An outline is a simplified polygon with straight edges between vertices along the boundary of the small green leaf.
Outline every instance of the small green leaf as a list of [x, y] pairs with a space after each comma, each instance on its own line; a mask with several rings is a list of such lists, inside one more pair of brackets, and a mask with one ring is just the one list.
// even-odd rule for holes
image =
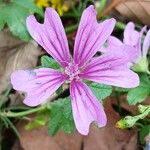
[[146, 136], [150, 133], [150, 125], [147, 125], [145, 126], [140, 129], [139, 135], [140, 137], [140, 141], [143, 145], [145, 142], [145, 140], [144, 140]]
[[92, 84], [88, 84], [88, 85], [93, 92], [96, 97], [101, 100], [102, 100], [111, 95], [112, 91], [112, 87], [108, 85], [106, 85], [95, 83], [90, 83]]
[[48, 129], [49, 127], [49, 132], [52, 136], [55, 135], [61, 126], [62, 113], [61, 112], [59, 109], [60, 108], [53, 108], [51, 113], [50, 116], [49, 124]]
[[42, 126], [46, 125], [46, 124], [48, 121], [48, 117], [50, 113], [50, 111], [48, 110], [44, 110], [44, 111], [37, 113], [36, 117], [30, 122], [25, 126], [26, 131], [27, 130], [30, 130], [41, 127]]
[[41, 59], [41, 63], [42, 67], [48, 68], [59, 69], [60, 69], [60, 65], [52, 58], [51, 57], [44, 55], [46, 56], [42, 56]]
[[51, 105], [51, 110], [48, 126], [50, 135], [55, 135], [59, 129], [63, 129], [64, 132], [68, 133], [72, 133], [74, 131], [75, 125], [74, 127], [74, 122], [72, 112], [71, 103], [69, 98], [63, 98], [65, 99], [60, 99], [56, 101], [54, 101]]
[[30, 40], [30, 36], [27, 30], [26, 25], [26, 18], [30, 15], [34, 13], [36, 13], [42, 16], [43, 14], [42, 10], [35, 5], [33, 0], [12, 0], [7, 2], [3, 1], [0, 1], [0, 30], [2, 30], [3, 29], [5, 24], [9, 27], [11, 32], [16, 36], [19, 36], [19, 38], [25, 41], [29, 41]]
[[66, 119], [65, 116], [62, 120], [62, 127], [60, 128], [62, 128], [64, 132], [69, 134], [73, 132], [74, 132], [75, 126], [74, 127], [74, 122], [72, 120], [68, 119]]
[[129, 104], [130, 105], [134, 105], [143, 101], [149, 96], [150, 92], [150, 82], [147, 76], [146, 75], [142, 75], [144, 76], [141, 76], [140, 85], [137, 87], [130, 90], [127, 95], [127, 100]]

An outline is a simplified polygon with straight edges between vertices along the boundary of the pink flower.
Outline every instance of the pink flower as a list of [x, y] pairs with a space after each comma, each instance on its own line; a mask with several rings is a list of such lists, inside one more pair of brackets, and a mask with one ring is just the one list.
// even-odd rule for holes
[[127, 60], [120, 56], [110, 55], [104, 55], [97, 57], [92, 58], [96, 53], [102, 46], [112, 32], [115, 25], [115, 19], [109, 19], [101, 23], [97, 23], [96, 16], [96, 12], [93, 6], [90, 6], [83, 12], [80, 23], [75, 40], [74, 51], [73, 57], [70, 55], [66, 36], [60, 19], [58, 15], [55, 10], [51, 8], [47, 8], [45, 12], [45, 19], [43, 25], [37, 22], [34, 16], [29, 16], [27, 19], [27, 27], [29, 32], [34, 39], [63, 67], [63, 71], [55, 70], [48, 68], [43, 68], [31, 70], [22, 70], [16, 71], [12, 74], [11, 78], [11, 82], [14, 89], [23, 91], [27, 93], [24, 103], [29, 106], [36, 106], [42, 103], [58, 89], [65, 81], [70, 82], [70, 91], [73, 114], [74, 119], [77, 130], [83, 135], [87, 135], [89, 131], [89, 127], [92, 121], [96, 121], [99, 127], [102, 127], [106, 125], [106, 116], [102, 105], [93, 94], [86, 84], [83, 81], [84, 79], [100, 83], [117, 86], [129, 88], [135, 87], [139, 84], [139, 80], [138, 75], [131, 71], [127, 66]]
[[141, 47], [142, 43], [142, 38], [143, 34], [146, 30], [146, 27], [143, 27], [141, 31], [141, 32], [136, 31], [134, 23], [130, 22], [126, 25], [126, 27], [124, 31], [124, 37], [123, 42], [116, 38], [117, 37], [111, 36], [109, 37], [107, 41], [107, 47], [102, 50], [104, 52], [108, 52], [108, 53], [112, 52], [114, 54], [122, 53], [124, 56], [128, 57], [130, 62], [134, 63], [138, 63], [141, 59], [142, 58], [146, 58], [147, 53], [150, 46], [150, 30], [148, 31], [146, 35], [143, 43], [143, 47]]

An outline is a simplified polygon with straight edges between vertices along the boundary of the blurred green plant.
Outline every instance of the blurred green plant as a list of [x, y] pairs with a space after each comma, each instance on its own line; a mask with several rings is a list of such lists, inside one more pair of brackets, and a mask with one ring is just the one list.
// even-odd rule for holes
[[6, 25], [8, 26], [10, 30], [13, 34], [13, 35], [18, 36], [21, 40], [25, 41], [29, 41], [30, 40], [30, 36], [27, 30], [26, 25], [26, 18], [31, 14], [37, 13], [38, 15], [42, 16], [43, 14], [42, 10], [38, 7], [35, 5], [33, 0], [0, 0], [0, 30], [2, 30], [5, 26]]
[[135, 104], [143, 102], [150, 94], [150, 81], [148, 75], [144, 74], [143, 74], [141, 75], [140, 76], [140, 85], [137, 87], [129, 90], [128, 94], [127, 95], [127, 100], [130, 106], [131, 105], [135, 105]]

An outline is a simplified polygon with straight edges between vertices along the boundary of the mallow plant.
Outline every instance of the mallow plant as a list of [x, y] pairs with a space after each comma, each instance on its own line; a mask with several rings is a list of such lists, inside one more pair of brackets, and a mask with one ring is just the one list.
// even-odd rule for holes
[[[116, 54], [111, 52], [102, 53], [100, 56], [96, 55], [97, 52], [101, 50], [104, 44], [111, 34], [115, 26], [116, 21], [112, 18], [99, 23], [97, 22], [96, 17], [96, 11], [92, 5], [85, 9], [82, 15], [74, 43], [73, 56], [70, 52], [65, 32], [61, 21], [59, 16], [55, 10], [51, 8], [46, 8], [45, 13], [44, 22], [43, 24], [39, 23], [33, 15], [29, 16], [26, 21], [27, 28], [30, 34], [35, 41], [51, 56], [61, 67], [56, 69], [52, 68], [44, 67], [35, 69], [23, 70], [18, 70], [12, 73], [11, 77], [11, 81], [12, 85], [15, 90], [22, 91], [26, 93], [24, 104], [33, 107], [46, 103], [47, 99], [55, 92], [64, 84], [69, 84], [69, 89], [72, 113], [75, 126], [79, 133], [83, 135], [88, 135], [89, 131], [90, 124], [94, 121], [100, 127], [104, 127], [107, 123], [107, 117], [104, 110], [102, 103], [94, 94], [88, 85], [88, 81], [96, 83], [120, 87], [127, 88], [136, 88], [139, 84], [139, 78], [137, 74], [131, 70], [129, 66], [130, 60], [121, 53]], [[122, 49], [126, 48], [130, 48], [131, 51], [135, 49], [130, 46], [124, 45], [123, 44]]]

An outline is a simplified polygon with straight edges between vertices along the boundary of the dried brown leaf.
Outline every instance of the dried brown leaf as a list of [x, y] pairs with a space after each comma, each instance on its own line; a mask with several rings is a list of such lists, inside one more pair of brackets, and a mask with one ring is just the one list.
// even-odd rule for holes
[[11, 34], [8, 30], [4, 30], [3, 32], [0, 32], [0, 93], [9, 85], [10, 81], [10, 74], [14, 71], [18, 69], [25, 69], [34, 67], [37, 63], [38, 57], [41, 53], [41, 51], [37, 44], [31, 43], [25, 43], [21, 41], [13, 36]]
[[108, 7], [107, 5], [106, 10], [105, 8], [101, 16], [99, 17], [104, 16], [108, 14], [120, 3], [126, 0], [109, 0], [108, 3]]
[[82, 136], [77, 133], [71, 134], [66, 134], [62, 131], [60, 131], [53, 137], [49, 135], [48, 136], [48, 131], [47, 127], [44, 127], [32, 130], [33, 131], [26, 131], [24, 127], [26, 123], [25, 121], [20, 121], [17, 126], [20, 133], [20, 141], [21, 147], [25, 150], [79, 150], [81, 149], [82, 137]]
[[115, 9], [123, 16], [133, 21], [138, 22], [143, 24], [148, 25], [150, 26], [150, 0], [125, 0], [127, 1], [123, 1], [116, 6]]

